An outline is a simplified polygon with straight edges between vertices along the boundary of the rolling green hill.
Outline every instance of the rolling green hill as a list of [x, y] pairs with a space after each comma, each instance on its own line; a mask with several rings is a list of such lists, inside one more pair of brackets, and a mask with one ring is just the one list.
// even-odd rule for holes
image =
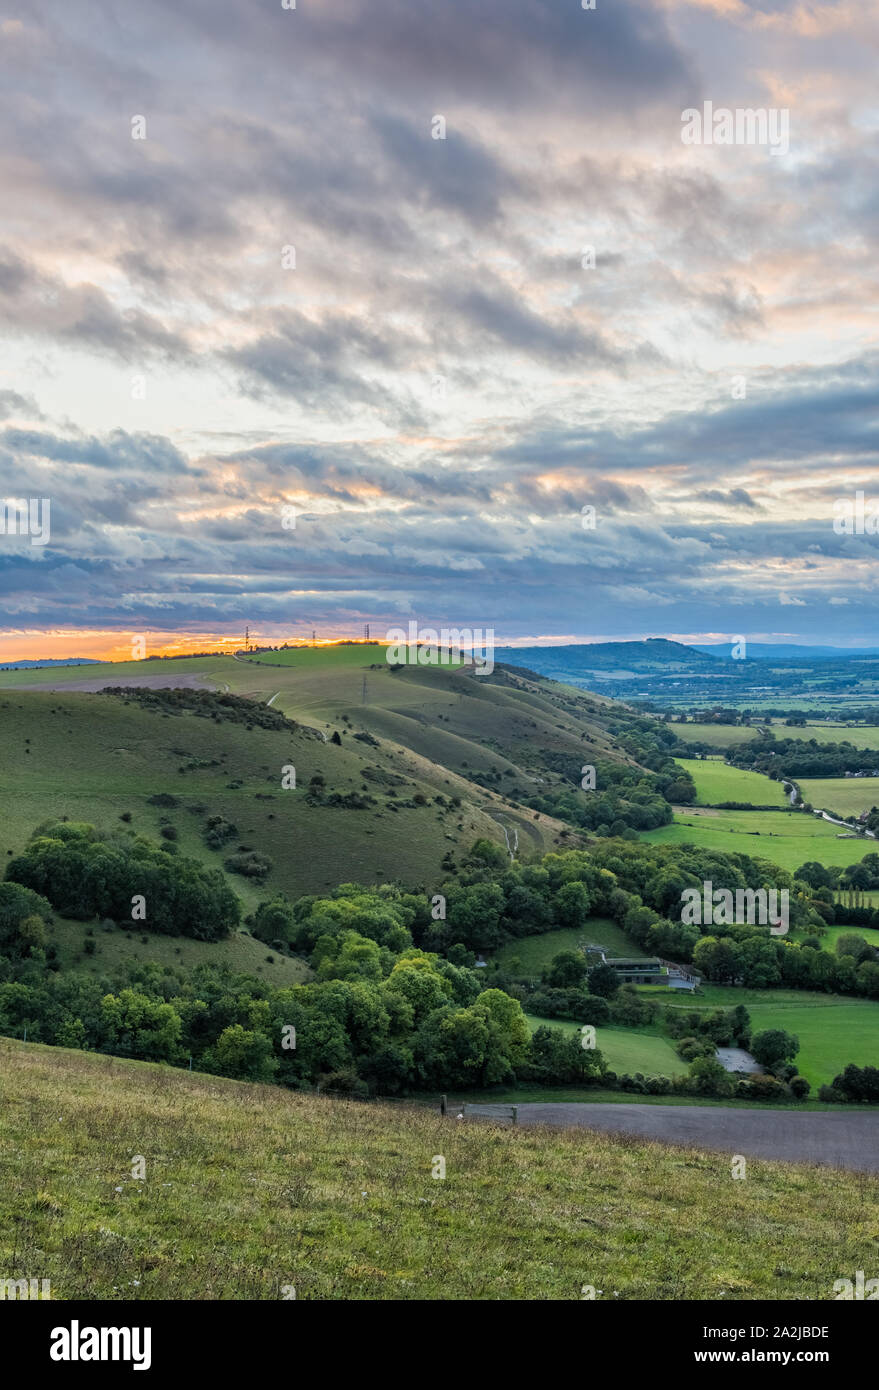
[[[210, 851], [203, 840], [207, 817], [219, 814], [238, 828], [229, 850], [245, 845], [269, 856], [275, 866], [264, 886], [297, 895], [354, 879], [372, 882], [400, 877], [414, 883], [439, 872], [442, 858], [484, 836], [504, 844], [503, 825], [519, 830], [521, 842], [549, 849], [559, 828], [545, 817], [534, 823], [531, 815], [397, 745], [374, 747], [346, 734], [340, 746], [324, 740], [311, 728], [273, 730], [215, 721], [192, 714], [163, 715], [117, 697], [93, 694], [20, 693], [13, 698], [0, 696], [0, 714], [10, 755], [0, 781], [0, 853], [19, 852], [38, 823], [60, 815], [109, 827], [128, 814], [132, 830], [156, 836], [164, 824], [175, 831], [180, 852], [220, 867], [227, 851]], [[309, 781], [317, 774], [325, 779], [324, 793], [370, 798], [364, 809], [309, 803]], [[235, 886], [247, 903], [266, 895], [246, 879], [235, 879]], [[296, 767], [296, 789], [282, 789], [283, 768]], [[462, 799], [457, 809], [447, 803], [455, 794]], [[156, 796], [171, 804], [150, 804]]]
[[[0, 780], [0, 854], [18, 853], [38, 823], [59, 815], [108, 826], [128, 814], [132, 830], [156, 835], [165, 825], [183, 853], [217, 865], [225, 857], [204, 845], [205, 818], [219, 814], [238, 828], [231, 850], [242, 844], [268, 856], [274, 865], [265, 885], [238, 878], [234, 884], [247, 905], [279, 888], [293, 896], [353, 880], [372, 882], [395, 879], [428, 884], [440, 873], [441, 862], [484, 836], [523, 856], [578, 842], [578, 832], [521, 804], [521, 798], [568, 784], [559, 766], [576, 768], [589, 759], [632, 763], [608, 728], [610, 706], [567, 687], [502, 668], [486, 679], [464, 666], [389, 668], [382, 646], [354, 646], [294, 649], [238, 658], [221, 656], [0, 673], [0, 713], [9, 755]], [[266, 728], [172, 711], [157, 700], [162, 688], [175, 687], [235, 694], [289, 718], [297, 727]], [[131, 683], [153, 691], [156, 709], [144, 704], [143, 689], [113, 696], [94, 692]], [[296, 789], [282, 790], [282, 768], [295, 766]], [[325, 779], [320, 804], [307, 791], [314, 776]], [[174, 801], [161, 807], [151, 803], [156, 796]]]
[[[749, 1159], [747, 1182], [729, 1181], [729, 1157], [592, 1132], [461, 1124], [424, 1109], [349, 1103], [91, 1054], [0, 1040], [0, 1263], [7, 1277], [48, 1277], [54, 1299], [144, 1300], [283, 1300], [294, 1288], [296, 1300], [579, 1300], [588, 1284], [604, 1299], [829, 1299], [841, 1270], [872, 1269], [879, 1218], [879, 1182], [862, 1175]], [[133, 1156], [145, 1158], [145, 1180], [132, 1178]], [[445, 1178], [433, 1178], [437, 1155], [445, 1159]]]

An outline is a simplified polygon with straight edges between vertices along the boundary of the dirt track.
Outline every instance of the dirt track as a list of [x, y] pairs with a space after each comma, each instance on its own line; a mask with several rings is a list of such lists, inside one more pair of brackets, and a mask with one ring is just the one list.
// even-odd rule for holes
[[[689, 1147], [712, 1149], [754, 1157], [826, 1164], [856, 1171], [879, 1172], [879, 1111], [854, 1108], [850, 1111], [798, 1112], [717, 1107], [587, 1103], [527, 1103], [518, 1105], [518, 1123], [585, 1127], [640, 1136]], [[509, 1107], [498, 1107], [508, 1114]]]

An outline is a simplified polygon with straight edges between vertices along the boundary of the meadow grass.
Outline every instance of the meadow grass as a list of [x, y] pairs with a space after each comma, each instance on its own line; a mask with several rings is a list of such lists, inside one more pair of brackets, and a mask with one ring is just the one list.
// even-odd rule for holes
[[[866, 1175], [750, 1158], [746, 1183], [731, 1180], [729, 1156], [589, 1131], [457, 1123], [424, 1109], [336, 1101], [101, 1056], [1, 1041], [2, 1121], [0, 1128], [0, 1265], [5, 1277], [49, 1277], [55, 1299], [142, 1300], [282, 1300], [291, 1284], [298, 1300], [580, 1300], [583, 1285], [593, 1285], [602, 1299], [833, 1299], [833, 1281], [846, 1272], [875, 1266], [879, 1210], [879, 1181]], [[146, 1180], [131, 1178], [136, 1154], [146, 1159]], [[433, 1179], [438, 1155], [445, 1159], [445, 1179]]]
[[[98, 977], [126, 972], [129, 965], [155, 962], [162, 967], [169, 965], [187, 972], [202, 964], [226, 965], [235, 972], [259, 976], [273, 986], [282, 987], [305, 982], [313, 976], [310, 967], [300, 958], [279, 952], [242, 929], [219, 941], [202, 941], [189, 937], [168, 936], [139, 930], [137, 923], [107, 931], [96, 922], [86, 923], [57, 918], [46, 928], [47, 944], [58, 947], [58, 961], [62, 970], [72, 970]], [[86, 954], [84, 947], [91, 931], [95, 954]]]
[[[340, 745], [320, 740], [310, 728], [274, 730], [200, 718], [191, 713], [165, 717], [130, 701], [98, 694], [0, 691], [0, 709], [6, 752], [0, 779], [0, 858], [20, 853], [40, 822], [65, 815], [106, 829], [126, 827], [155, 839], [165, 823], [176, 832], [179, 852], [216, 868], [241, 843], [268, 855], [274, 865], [264, 884], [236, 876], [230, 880], [247, 910], [279, 890], [292, 896], [331, 888], [341, 881], [440, 882], [442, 857], [450, 850], [461, 852], [481, 836], [504, 844], [501, 823], [518, 830], [521, 847], [543, 853], [558, 845], [559, 823], [505, 802], [498, 794], [477, 788], [419, 753], [382, 741], [377, 747], [357, 740], [349, 728]], [[330, 793], [372, 795], [374, 804], [361, 810], [317, 805], [307, 801], [309, 779], [320, 772]], [[206, 817], [219, 813], [238, 830], [224, 851], [209, 850], [204, 839]], [[296, 766], [296, 789], [281, 789], [282, 767]], [[151, 796], [172, 794], [177, 806], [152, 806]], [[462, 799], [459, 809], [436, 804], [457, 793]], [[375, 769], [395, 780], [376, 782]], [[481, 748], [487, 765], [492, 756]]]
[[678, 765], [685, 769], [695, 784], [697, 793], [697, 805], [712, 805], [732, 801], [752, 803], [757, 806], [784, 805], [788, 799], [783, 790], [781, 782], [774, 781], [762, 774], [731, 766], [717, 760], [687, 759], [675, 759]]
[[[820, 937], [821, 948], [836, 955], [836, 943], [841, 935], [855, 935], [862, 938], [875, 948], [879, 948], [879, 930], [861, 926], [834, 925], [826, 927], [824, 935]], [[795, 942], [800, 942], [815, 934], [807, 929], [792, 929], [789, 934], [789, 939]]]
[[757, 726], [710, 724], [674, 723], [671, 727], [676, 735], [684, 742], [705, 742], [721, 748], [728, 748], [754, 739], [760, 735]]
[[[637, 1072], [653, 1076], [672, 1076], [686, 1075], [689, 1066], [677, 1054], [667, 1039], [654, 1030], [601, 1025], [596, 1030], [596, 1045], [610, 1068], [618, 1073], [633, 1074]], [[525, 1014], [532, 1032], [540, 1026], [556, 1027], [567, 1033], [579, 1035], [582, 1025], [569, 1020], [549, 1019]]]
[[813, 723], [798, 727], [789, 727], [784, 725], [783, 721], [773, 721], [773, 731], [777, 739], [789, 738], [805, 741], [814, 740], [824, 744], [848, 742], [858, 749], [879, 750], [879, 726], [871, 725], [849, 725], [830, 722]]
[[876, 846], [872, 841], [861, 839], [839, 839], [839, 828], [819, 818], [799, 812], [720, 811], [710, 815], [699, 815], [689, 811], [676, 812], [673, 823], [642, 834], [639, 838], [650, 844], [691, 844], [697, 847], [729, 853], [742, 853], [765, 859], [792, 872], [808, 861], [817, 861], [824, 865], [842, 867], [858, 862]]
[[[844, 817], [857, 816], [879, 804], [879, 778], [868, 777], [860, 778], [840, 778], [807, 779], [798, 782], [803, 801], [811, 803], [815, 809], [824, 809]], [[869, 849], [872, 842], [867, 841], [865, 852]], [[874, 842], [874, 850], [879, 848]]]

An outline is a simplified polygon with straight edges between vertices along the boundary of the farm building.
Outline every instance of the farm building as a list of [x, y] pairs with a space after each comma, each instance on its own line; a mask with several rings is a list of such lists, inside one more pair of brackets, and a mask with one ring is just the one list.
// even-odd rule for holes
[[604, 962], [617, 973], [622, 983], [643, 984], [658, 984], [667, 983], [664, 966], [660, 958], [646, 958], [642, 959], [626, 958], [613, 958], [607, 957]]

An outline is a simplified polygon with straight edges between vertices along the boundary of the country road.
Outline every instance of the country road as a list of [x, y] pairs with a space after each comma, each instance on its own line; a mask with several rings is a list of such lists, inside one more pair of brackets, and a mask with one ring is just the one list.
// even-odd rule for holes
[[[730, 1107], [673, 1106], [620, 1103], [549, 1103], [518, 1104], [519, 1124], [593, 1128], [607, 1132], [631, 1134], [671, 1144], [722, 1151], [751, 1157], [824, 1164], [858, 1171], [879, 1173], [879, 1112], [858, 1109], [792, 1112], [774, 1109], [759, 1110]], [[497, 1106], [499, 1117], [509, 1114], [509, 1106]], [[493, 1106], [480, 1104], [480, 1111], [493, 1110]]]

